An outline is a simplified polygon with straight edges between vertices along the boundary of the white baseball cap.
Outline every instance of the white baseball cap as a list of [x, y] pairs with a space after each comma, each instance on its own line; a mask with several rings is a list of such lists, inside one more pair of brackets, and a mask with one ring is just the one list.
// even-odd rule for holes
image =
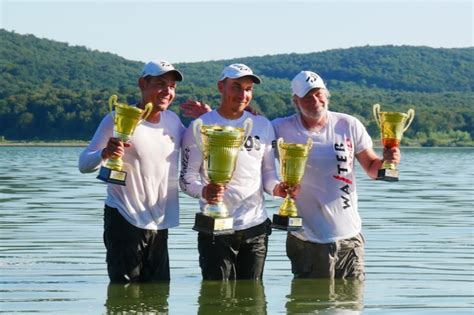
[[141, 76], [141, 77], [152, 76], [160, 76], [164, 74], [169, 72], [173, 72], [175, 73], [177, 77], [177, 81], [182, 81], [183, 79], [183, 75], [177, 70], [168, 62], [164, 60], [155, 60], [147, 63], [145, 65], [142, 71]]
[[293, 79], [291, 83], [291, 87], [293, 95], [296, 95], [301, 98], [305, 96], [309, 91], [315, 88], [320, 88], [327, 89], [321, 77], [317, 74], [313, 72], [309, 71], [302, 71], [296, 75]]
[[242, 77], [247, 76], [251, 77], [252, 81], [257, 84], [261, 84], [261, 79], [257, 76], [253, 74], [252, 70], [247, 66], [243, 64], [232, 64], [230, 65], [225, 67], [222, 72], [219, 78], [219, 81], [223, 81], [227, 78], [233, 79], [237, 79]]

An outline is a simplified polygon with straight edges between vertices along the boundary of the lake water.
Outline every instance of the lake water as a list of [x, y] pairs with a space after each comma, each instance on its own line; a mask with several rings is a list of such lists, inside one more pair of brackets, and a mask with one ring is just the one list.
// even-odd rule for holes
[[[474, 149], [453, 148], [445, 149], [421, 149], [403, 148], [403, 159], [400, 168], [401, 182], [391, 183], [370, 180], [359, 170], [358, 179], [361, 213], [366, 244], [366, 282], [316, 280], [294, 281], [285, 252], [285, 232], [275, 230], [271, 236], [263, 283], [243, 282], [202, 282], [197, 259], [197, 234], [191, 228], [197, 207], [197, 201], [181, 195], [181, 226], [170, 230], [169, 245], [172, 281], [168, 284], [109, 285], [106, 271], [104, 247], [102, 241], [102, 213], [105, 185], [95, 179], [95, 174], [80, 174], [77, 169], [77, 157], [82, 148], [44, 147], [0, 147], [0, 313], [47, 314], [309, 314], [473, 314], [474, 304], [474, 196]], [[270, 215], [277, 211], [280, 201], [268, 197], [268, 211]]]

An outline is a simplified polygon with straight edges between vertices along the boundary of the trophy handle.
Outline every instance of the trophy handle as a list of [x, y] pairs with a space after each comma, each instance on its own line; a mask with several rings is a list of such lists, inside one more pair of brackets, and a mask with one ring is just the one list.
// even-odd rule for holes
[[201, 152], [203, 152], [201, 135], [201, 130], [203, 123], [204, 122], [200, 119], [196, 119], [193, 126], [193, 134], [195, 138], [196, 143]]
[[244, 130], [244, 135], [243, 140], [241, 145], [241, 149], [242, 148], [251, 132], [253, 127], [253, 122], [251, 118], [246, 118], [243, 124]]
[[281, 147], [284, 141], [282, 137], [281, 137], [277, 139], [277, 148], [278, 156], [280, 159], [281, 155]]
[[409, 109], [407, 113], [408, 116], [406, 125], [405, 126], [403, 130], [404, 133], [408, 128], [412, 122], [414, 118], [415, 112], [413, 109]]
[[141, 119], [139, 123], [140, 123], [144, 120], [146, 120], [151, 113], [151, 112], [153, 108], [153, 106], [151, 102], [148, 102], [145, 106], [145, 107], [142, 114], [142, 121]]
[[310, 138], [308, 138], [307, 143], [307, 151], [309, 152], [311, 149], [313, 145], [313, 140]]
[[116, 107], [118, 103], [117, 102], [118, 96], [116, 95], [112, 95], [111, 97], [110, 95], [109, 102], [109, 107], [111, 114], [112, 112], [112, 117], [115, 118], [115, 115], [113, 113], [113, 109], [115, 105]]
[[380, 104], [374, 104], [373, 107], [373, 114], [377, 124], [380, 127], [381, 126], [380, 121]]

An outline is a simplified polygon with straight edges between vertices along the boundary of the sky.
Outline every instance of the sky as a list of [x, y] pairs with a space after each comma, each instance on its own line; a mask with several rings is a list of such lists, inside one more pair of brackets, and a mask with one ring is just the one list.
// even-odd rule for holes
[[408, 0], [370, 1], [348, 0], [343, 1], [297, 0], [186, 0], [138, 0], [134, 1], [100, 0], [0, 0], [0, 28], [20, 34], [32, 34], [40, 38], [45, 38], [104, 52], [110, 52], [130, 60], [146, 62], [155, 59], [163, 59], [173, 63], [180, 62], [191, 62], [292, 53], [306, 53], [370, 45], [407, 45], [451, 48], [473, 46], [473, 0]]

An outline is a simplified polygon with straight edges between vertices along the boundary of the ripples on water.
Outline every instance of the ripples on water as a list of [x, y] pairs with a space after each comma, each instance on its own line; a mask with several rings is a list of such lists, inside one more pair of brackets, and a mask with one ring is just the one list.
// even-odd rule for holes
[[[106, 186], [95, 179], [95, 174], [80, 175], [76, 166], [80, 148], [0, 148], [0, 313], [47, 314], [155, 314], [163, 313], [178, 314], [248, 313], [253, 314], [304, 314], [308, 313], [335, 314], [472, 314], [474, 297], [473, 204], [473, 149], [404, 149], [400, 167], [401, 181], [395, 184], [367, 180], [359, 168], [358, 187], [366, 244], [366, 283], [320, 280], [293, 280], [285, 250], [285, 233], [275, 230], [271, 236], [263, 284], [244, 281], [232, 282], [202, 282], [197, 260], [196, 233], [191, 230], [197, 201], [181, 195], [181, 226], [171, 230], [169, 240], [172, 280], [170, 284], [140, 284], [125, 286], [108, 285], [102, 240], [102, 207]], [[269, 215], [277, 211], [280, 201], [269, 199]]]

